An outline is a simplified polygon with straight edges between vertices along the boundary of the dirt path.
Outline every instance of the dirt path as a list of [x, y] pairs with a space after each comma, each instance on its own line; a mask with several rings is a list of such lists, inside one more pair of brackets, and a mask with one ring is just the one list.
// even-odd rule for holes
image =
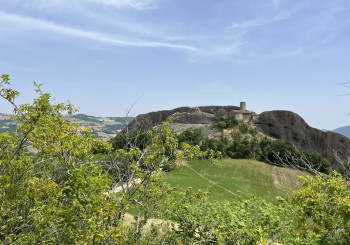
[[287, 191], [287, 186], [292, 185], [290, 178], [291, 177], [286, 175], [288, 175], [288, 170], [275, 166], [273, 166], [272, 169], [272, 176], [274, 181], [274, 185], [278, 190], [283, 191]]
[[301, 175], [302, 176], [307, 175], [307, 174], [300, 171], [298, 175], [296, 172], [297, 170], [279, 167], [277, 166], [273, 166], [272, 169], [272, 175], [274, 183], [274, 186], [279, 190], [284, 192], [288, 191], [292, 191], [294, 190], [296, 186], [300, 185], [300, 183], [298, 180], [297, 176]]
[[241, 196], [240, 196], [226, 188], [209, 179], [194, 169], [186, 163], [182, 164], [192, 170], [195, 174], [209, 182], [209, 183], [218, 187], [235, 196], [241, 198]]

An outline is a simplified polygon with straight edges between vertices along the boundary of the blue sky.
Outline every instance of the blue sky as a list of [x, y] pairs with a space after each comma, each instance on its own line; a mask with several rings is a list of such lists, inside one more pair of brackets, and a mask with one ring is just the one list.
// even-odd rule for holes
[[[28, 103], [34, 98], [33, 81], [43, 83], [43, 90], [52, 94], [55, 102], [71, 101], [79, 107], [81, 113], [97, 116], [124, 116], [127, 108], [137, 101], [132, 110], [131, 115], [184, 106], [218, 105], [239, 105], [239, 101], [247, 101], [247, 108], [258, 113], [269, 110], [290, 110], [302, 116], [311, 127], [331, 129], [350, 124], [350, 96], [342, 96], [350, 91], [338, 84], [350, 81], [350, 1], [344, 0], [175, 0], [0, 0], [0, 74], [10, 74], [13, 86], [22, 92], [17, 103]], [[12, 109], [3, 100], [0, 104], [0, 112], [9, 113]]]

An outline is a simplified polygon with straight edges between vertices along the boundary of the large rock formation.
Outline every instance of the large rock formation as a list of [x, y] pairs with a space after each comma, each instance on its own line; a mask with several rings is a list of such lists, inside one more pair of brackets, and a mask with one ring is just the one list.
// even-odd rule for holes
[[166, 110], [142, 114], [136, 117], [128, 126], [129, 132], [141, 129], [149, 129], [154, 127], [166, 120], [169, 116], [173, 116], [173, 123], [170, 127], [177, 132], [181, 132], [189, 128], [200, 128], [206, 134], [211, 137], [219, 137], [220, 133], [216, 132], [211, 126], [214, 118], [216, 114], [220, 114], [224, 116], [229, 115], [236, 117], [237, 120], [252, 121], [258, 130], [265, 135], [278, 139], [289, 141], [300, 149], [312, 152], [317, 151], [330, 161], [333, 166], [339, 166], [333, 151], [345, 153], [349, 153], [350, 145], [350, 139], [342, 135], [331, 132], [325, 132], [311, 127], [298, 115], [289, 111], [272, 111], [264, 112], [257, 116], [253, 111], [246, 110], [244, 101], [239, 107], [235, 106], [212, 106], [190, 107], [182, 107], [171, 110]]
[[297, 148], [309, 151], [317, 151], [330, 161], [333, 166], [339, 166], [334, 155], [334, 151], [345, 153], [348, 153], [350, 146], [350, 139], [337, 133], [331, 132], [325, 132], [311, 127], [298, 115], [289, 111], [268, 111], [260, 114], [253, 122], [259, 131], [268, 136], [278, 139], [289, 141], [294, 144]]
[[128, 130], [132, 132], [136, 129], [150, 129], [164, 121], [170, 116], [173, 116], [173, 124], [194, 125], [212, 125], [215, 114], [220, 114], [224, 116], [230, 115], [242, 120], [248, 121], [253, 119], [256, 114], [253, 112], [245, 109], [245, 103], [241, 102], [241, 107], [233, 106], [211, 106], [189, 107], [182, 107], [171, 110], [167, 110], [152, 112], [146, 114], [142, 114], [136, 117], [128, 126]]

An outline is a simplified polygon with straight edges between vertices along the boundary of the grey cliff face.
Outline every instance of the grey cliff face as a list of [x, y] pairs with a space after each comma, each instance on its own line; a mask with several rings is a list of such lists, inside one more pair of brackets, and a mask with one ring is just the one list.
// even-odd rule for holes
[[335, 158], [334, 151], [347, 152], [350, 147], [350, 139], [342, 135], [332, 132], [325, 132], [311, 127], [298, 115], [289, 111], [268, 111], [260, 114], [254, 122], [257, 129], [265, 135], [278, 139], [289, 141], [294, 144], [297, 148], [312, 152], [313, 151], [317, 151], [322, 154], [325, 158], [329, 159], [332, 165], [337, 167], [339, 165]]

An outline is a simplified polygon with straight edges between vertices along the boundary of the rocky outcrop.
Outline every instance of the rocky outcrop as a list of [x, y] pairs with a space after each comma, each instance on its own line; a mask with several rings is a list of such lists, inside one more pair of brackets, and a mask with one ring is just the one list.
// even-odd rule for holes
[[331, 132], [325, 132], [311, 127], [298, 115], [289, 111], [268, 111], [262, 113], [255, 119], [254, 123], [257, 129], [264, 134], [271, 137], [291, 142], [298, 148], [312, 152], [313, 151], [317, 151], [330, 161], [333, 166], [339, 166], [334, 155], [334, 151], [347, 153], [350, 148], [350, 139], [337, 133]]
[[154, 127], [166, 120], [169, 116], [173, 116], [173, 123], [169, 126], [177, 132], [181, 132], [189, 128], [199, 128], [210, 137], [218, 137], [221, 135], [211, 127], [216, 113], [224, 116], [229, 115], [234, 116], [241, 121], [242, 115], [247, 114], [248, 121], [252, 121], [258, 130], [265, 135], [278, 139], [289, 141], [300, 149], [305, 150], [310, 152], [317, 151], [330, 161], [333, 166], [339, 166], [333, 151], [348, 153], [350, 148], [350, 139], [342, 135], [331, 132], [325, 132], [311, 127], [298, 115], [289, 111], [270, 111], [264, 112], [257, 116], [254, 112], [245, 110], [245, 108], [234, 106], [203, 106], [199, 107], [182, 107], [171, 110], [166, 110], [142, 114], [136, 117], [128, 126], [129, 133], [135, 130], [143, 129], [146, 130]]
[[212, 124], [215, 114], [220, 114], [225, 116], [234, 112], [235, 111], [240, 110], [240, 107], [234, 106], [202, 106], [200, 107], [182, 107], [171, 110], [167, 110], [152, 112], [146, 114], [142, 114], [136, 117], [128, 126], [128, 130], [132, 132], [137, 129], [144, 129], [146, 130], [158, 125], [162, 122], [166, 120], [169, 116], [173, 116], [173, 124], [198, 124], [207, 125]]

